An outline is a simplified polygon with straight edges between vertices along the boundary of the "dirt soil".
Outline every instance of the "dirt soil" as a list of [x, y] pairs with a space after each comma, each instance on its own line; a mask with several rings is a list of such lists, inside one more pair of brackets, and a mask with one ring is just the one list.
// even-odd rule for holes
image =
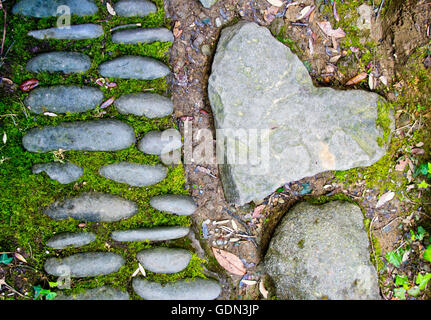
[[[225, 200], [216, 165], [185, 163], [187, 179], [199, 207], [193, 219], [194, 230], [201, 246], [200, 252], [212, 257], [211, 247], [219, 248], [235, 254], [245, 263], [248, 272], [244, 277], [230, 274], [219, 268], [215, 270], [225, 287], [221, 299], [263, 299], [262, 290], [258, 289], [263, 273], [260, 265], [272, 233], [279, 220], [290, 207], [301, 200], [323, 196], [343, 195], [360, 205], [367, 218], [371, 220], [370, 234], [378, 239], [382, 255], [398, 246], [402, 238], [403, 231], [396, 226], [403, 221], [408, 225], [413, 219], [404, 215], [413, 209], [413, 203], [408, 200], [400, 201], [396, 199], [376, 210], [376, 205], [380, 192], [376, 189], [370, 189], [365, 186], [366, 177], [359, 177], [355, 183], [347, 185], [335, 182], [334, 172], [328, 172], [285, 185], [283, 191], [274, 193], [260, 203], [239, 207], [228, 204]], [[207, 93], [207, 83], [218, 39], [222, 28], [243, 19], [269, 27], [274, 34], [281, 32], [287, 34], [302, 61], [309, 61], [310, 73], [316, 85], [342, 87], [351, 78], [357, 74], [358, 69], [352, 68], [343, 73], [336, 66], [338, 59], [347, 55], [346, 48], [340, 48], [322, 32], [316, 22], [329, 19], [316, 9], [309, 17], [306, 26], [291, 19], [306, 6], [315, 4], [312, 0], [296, 1], [296, 5], [286, 8], [273, 7], [266, 1], [220, 0], [210, 9], [204, 9], [198, 0], [166, 0], [165, 4], [166, 12], [171, 20], [175, 38], [170, 54], [170, 61], [175, 75], [172, 81], [172, 95], [179, 127], [183, 129], [193, 127], [193, 145], [199, 144], [196, 134], [199, 129], [210, 129], [214, 134], [214, 125]], [[391, 6], [384, 18], [373, 19], [372, 28], [369, 36], [378, 43], [377, 50], [379, 58], [373, 61], [378, 76], [384, 75], [389, 83], [395, 80], [397, 71], [414, 49], [429, 41], [430, 6], [428, 1], [416, 1], [416, 7]], [[305, 196], [300, 194], [305, 183], [313, 190]], [[392, 93], [379, 90], [388, 100], [395, 99]], [[355, 64], [355, 54], [346, 58]], [[385, 293], [382, 289], [382, 297], [390, 299]], [[243, 282], [239, 280], [255, 280], [256, 282]], [[395, 134], [406, 134], [401, 130]]]

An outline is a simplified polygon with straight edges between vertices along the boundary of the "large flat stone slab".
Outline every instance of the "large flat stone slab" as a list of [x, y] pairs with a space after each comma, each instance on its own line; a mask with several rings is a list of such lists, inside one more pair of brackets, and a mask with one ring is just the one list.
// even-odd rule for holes
[[90, 87], [83, 87], [68, 85], [69, 86], [58, 85], [60, 86], [46, 87], [40, 87], [31, 91], [24, 101], [24, 104], [29, 107], [32, 112], [39, 113], [43, 113], [47, 111], [57, 113], [79, 113], [88, 111], [96, 108], [100, 104], [102, 103], [104, 95], [102, 91], [96, 88]]
[[48, 163], [41, 163], [33, 165], [32, 170], [33, 174], [38, 174], [45, 171], [47, 175], [52, 179], [57, 181], [62, 184], [68, 184], [73, 182], [77, 180], [81, 177], [84, 172], [82, 168], [70, 162], [61, 163], [59, 162], [52, 162]]
[[182, 216], [187, 216], [191, 215], [196, 211], [197, 207], [192, 198], [192, 197], [185, 195], [164, 195], [160, 196], [153, 197], [150, 201], [150, 205], [154, 208], [160, 211], [163, 211]]
[[37, 73], [42, 72], [51, 72], [49, 73], [61, 72], [66, 74], [73, 73], [85, 73], [91, 66], [91, 59], [87, 55], [77, 52], [72, 52], [59, 51], [55, 52], [49, 52], [40, 54], [33, 58], [27, 63], [26, 68], [29, 71]]
[[214, 300], [221, 294], [221, 286], [215, 280], [199, 279], [191, 280], [193, 279], [182, 280], [175, 282], [167, 283], [163, 285], [159, 283], [150, 281], [140, 278], [134, 278], [132, 284], [134, 291], [145, 300]]
[[129, 17], [144, 17], [151, 13], [155, 13], [157, 11], [157, 7], [153, 2], [145, 0], [120, 0], [114, 4], [114, 8], [118, 16]]
[[191, 231], [188, 227], [174, 226], [169, 226], [167, 227], [157, 227], [145, 229], [141, 229], [118, 231], [114, 231], [111, 236], [113, 240], [118, 241], [123, 241], [127, 242], [136, 241], [165, 241], [177, 239], [184, 237]]
[[173, 111], [173, 102], [168, 98], [157, 94], [147, 93], [138, 93], [134, 94], [130, 94], [124, 95], [117, 99], [114, 104], [118, 111], [122, 114], [131, 114], [139, 116], [144, 116], [151, 119], [164, 117], [170, 115]]
[[133, 202], [110, 194], [94, 193], [84, 193], [79, 196], [74, 198], [67, 198], [61, 201], [55, 202], [45, 209], [44, 213], [55, 220], [61, 220], [71, 218], [77, 220], [81, 220], [97, 222], [112, 222], [117, 221], [131, 217], [138, 212], [138, 206]]
[[112, 36], [112, 40], [114, 43], [127, 44], [134, 44], [143, 43], [141, 44], [156, 42], [156, 41], [163, 42], [173, 42], [174, 38], [172, 33], [169, 29], [163, 28], [146, 28], [144, 29], [140, 28], [138, 29], [131, 29], [123, 30], [115, 32]]
[[177, 149], [181, 148], [182, 144], [182, 139], [181, 134], [178, 130], [174, 129], [169, 129], [162, 131], [151, 131], [145, 134], [143, 138], [139, 141], [138, 145], [138, 149], [142, 152], [148, 154], [159, 155], [166, 154]]
[[163, 63], [153, 58], [147, 57], [128, 55], [130, 56], [124, 56], [102, 63], [99, 67], [100, 74], [104, 77], [109, 77], [125, 79], [152, 80], [163, 77], [170, 73], [170, 69]]
[[264, 269], [272, 278], [275, 285], [277, 297], [281, 299], [307, 300], [316, 299], [345, 300], [357, 300], [380, 299], [378, 282], [376, 270], [370, 261], [369, 244], [368, 236], [363, 221], [364, 217], [359, 207], [352, 203], [336, 201], [321, 205], [314, 205], [306, 203], [301, 203], [286, 213], [271, 239], [264, 261]]
[[96, 14], [98, 10], [97, 6], [93, 0], [21, 0], [15, 4], [12, 10], [13, 14], [21, 14], [27, 16], [39, 18], [48, 17], [53, 17], [58, 16], [64, 14], [63, 10], [59, 9], [60, 6], [66, 6], [70, 9], [70, 14], [80, 16], [86, 16]]
[[89, 252], [87, 253], [80, 253], [64, 258], [48, 258], [44, 265], [44, 268], [47, 273], [54, 276], [69, 276], [73, 278], [87, 277], [91, 277], [113, 273], [118, 271], [125, 263], [125, 261], [121, 255], [113, 253], [97, 252]]
[[98, 120], [96, 121], [83, 121], [63, 123], [57, 126], [48, 126], [41, 128], [34, 128], [28, 131], [23, 138], [23, 145], [26, 150], [32, 152], [46, 152], [60, 149], [67, 150], [96, 151], [113, 151], [125, 149], [135, 143], [135, 134], [133, 128], [127, 124], [117, 120]]
[[49, 39], [68, 40], [77, 40], [94, 39], [99, 37], [103, 35], [103, 30], [102, 26], [94, 24], [82, 24], [80, 25], [72, 25], [68, 28], [52, 28], [37, 30], [29, 31], [28, 35], [41, 40]]
[[242, 22], [223, 30], [217, 48], [208, 85], [208, 92], [217, 132], [217, 159], [226, 199], [230, 202], [241, 205], [251, 201], [258, 201], [269, 195], [282, 185], [328, 170], [345, 170], [355, 167], [371, 165], [385, 155], [386, 149], [378, 145], [377, 140], [383, 137], [383, 130], [376, 125], [378, 114], [378, 103], [384, 99], [377, 94], [360, 90], [335, 90], [331, 88], [318, 88], [314, 86], [305, 66], [287, 47], [273, 37], [268, 29], [251, 22]]
[[86, 245], [92, 242], [96, 239], [96, 235], [94, 233], [88, 232], [70, 233], [72, 232], [65, 232], [56, 235], [49, 239], [46, 244], [49, 247], [56, 249], [63, 249], [67, 247], [71, 247], [76, 248]]
[[118, 289], [106, 286], [97, 287], [92, 289], [88, 289], [82, 292], [75, 294], [66, 295], [62, 293], [58, 293], [54, 300], [129, 300], [130, 298], [129, 294], [125, 291]]
[[102, 167], [99, 172], [104, 177], [121, 183], [125, 183], [132, 186], [140, 187], [153, 185], [161, 181], [166, 178], [167, 172], [167, 168], [161, 165], [144, 165], [135, 163], [125, 162], [121, 162], [117, 163], [111, 164]]
[[172, 248], [160, 247], [158, 248], [154, 248], [141, 250], [137, 255], [138, 260], [145, 269], [155, 273], [175, 273], [179, 272], [183, 270], [187, 267], [189, 263], [191, 258], [191, 254], [188, 250], [177, 248]]

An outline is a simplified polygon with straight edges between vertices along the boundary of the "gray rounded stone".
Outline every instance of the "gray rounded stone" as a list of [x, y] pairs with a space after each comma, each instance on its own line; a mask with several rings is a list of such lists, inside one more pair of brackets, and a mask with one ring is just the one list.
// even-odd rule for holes
[[133, 29], [123, 30], [115, 32], [112, 36], [112, 41], [115, 43], [127, 44], [150, 43], [158, 41], [161, 42], [173, 42], [174, 38], [172, 33], [169, 29], [163, 28], [147, 28], [143, 29]]
[[172, 113], [174, 109], [174, 105], [170, 99], [162, 96], [155, 93], [136, 93], [132, 94], [127, 94], [118, 98], [115, 102], [115, 106], [120, 114], [133, 114], [137, 116], [144, 116], [151, 119], [158, 118], [166, 117]]
[[170, 73], [170, 69], [165, 64], [153, 58], [147, 57], [128, 55], [130, 56], [124, 56], [102, 63], [99, 67], [99, 73], [104, 77], [109, 77], [125, 79], [152, 80], [163, 77]]
[[167, 227], [157, 227], [145, 229], [140, 229], [120, 231], [114, 231], [111, 236], [113, 240], [118, 241], [123, 241], [127, 242], [136, 241], [165, 241], [169, 240], [178, 239], [187, 236], [191, 229], [187, 227], [175, 226], [169, 226]]
[[213, 280], [201, 279], [188, 279], [175, 282], [167, 283], [163, 285], [159, 283], [150, 281], [140, 278], [134, 278], [132, 284], [134, 291], [141, 297], [146, 300], [214, 300], [221, 294], [221, 287], [218, 282]]
[[155, 273], [175, 273], [179, 272], [183, 270], [187, 267], [189, 263], [191, 258], [191, 254], [188, 250], [176, 248], [159, 247], [158, 248], [145, 249], [137, 253], [137, 259], [145, 269]]
[[88, 111], [95, 108], [102, 103], [104, 95], [102, 91], [96, 88], [91, 87], [67, 86], [59, 85], [61, 86], [45, 87], [40, 87], [31, 91], [24, 101], [24, 104], [29, 107], [32, 112], [38, 113], [42, 113], [47, 111], [57, 113], [79, 113]]
[[43, 53], [33, 58], [27, 63], [26, 68], [29, 71], [37, 73], [42, 72], [51, 72], [49, 73], [61, 72], [66, 74], [73, 73], [85, 73], [91, 66], [91, 59], [87, 55], [77, 52], [70, 52], [59, 51], [53, 52]]
[[87, 289], [83, 292], [75, 294], [66, 295], [62, 293], [58, 293], [54, 300], [129, 300], [130, 298], [129, 294], [122, 290], [106, 286], [102, 286], [97, 288]]
[[119, 162], [102, 167], [99, 172], [103, 177], [116, 181], [116, 182], [125, 183], [132, 186], [140, 187], [153, 185], [161, 181], [166, 178], [167, 173], [168, 169], [161, 165], [143, 165], [135, 163], [125, 162]]
[[42, 163], [33, 165], [32, 170], [33, 174], [38, 174], [45, 171], [47, 175], [52, 179], [57, 181], [62, 184], [68, 184], [77, 180], [82, 176], [83, 172], [82, 168], [74, 164], [69, 162], [64, 163], [54, 162], [49, 163]]
[[102, 26], [93, 24], [82, 24], [80, 25], [72, 25], [68, 28], [52, 28], [37, 30], [29, 31], [28, 35], [41, 40], [49, 39], [70, 40], [81, 40], [98, 38], [104, 34]]
[[93, 0], [21, 0], [15, 4], [12, 10], [13, 14], [21, 14], [27, 16], [39, 18], [46, 17], [53, 17], [62, 15], [65, 11], [57, 9], [61, 6], [68, 6], [71, 15], [86, 16], [96, 14], [98, 10], [97, 6]]
[[47, 241], [46, 246], [56, 249], [63, 249], [70, 246], [77, 248], [88, 244], [92, 242], [96, 239], [96, 235], [92, 233], [88, 232], [84, 232], [76, 233], [64, 232], [66, 233], [61, 233], [54, 236]]
[[151, 131], [145, 134], [138, 144], [138, 149], [142, 152], [147, 154], [160, 155], [168, 153], [177, 149], [181, 148], [182, 142], [181, 135], [179, 131], [175, 129], [168, 129], [164, 131]]
[[219, 0], [200, 0], [201, 3], [203, 7], [208, 8], [209, 8], [217, 2]]
[[192, 197], [185, 195], [164, 195], [162, 196], [156, 196], [150, 200], [150, 205], [154, 208], [160, 211], [163, 211], [182, 216], [187, 216], [191, 215], [196, 211], [197, 207], [192, 198]]
[[28, 131], [23, 138], [23, 145], [26, 150], [32, 152], [46, 152], [60, 149], [67, 150], [96, 151], [115, 151], [127, 148], [135, 143], [135, 134], [133, 128], [127, 124], [117, 120], [97, 120], [95, 121], [82, 121], [62, 123], [57, 126], [48, 126], [41, 128], [34, 128]]
[[120, 0], [114, 4], [114, 9], [118, 16], [129, 17], [144, 17], [151, 13], [156, 13], [157, 9], [156, 5], [150, 1], [144, 0]]
[[138, 212], [138, 206], [133, 202], [110, 194], [94, 193], [84, 193], [79, 196], [74, 198], [67, 198], [61, 201], [56, 201], [43, 211], [44, 213], [55, 220], [61, 220], [71, 218], [77, 220], [81, 220], [99, 222], [113, 222], [128, 218], [134, 215]]
[[125, 263], [125, 261], [121, 255], [113, 253], [97, 252], [89, 252], [87, 253], [80, 253], [64, 258], [48, 258], [44, 265], [44, 268], [47, 273], [54, 276], [69, 276], [73, 278], [87, 277], [91, 277], [113, 273], [118, 271]]
[[[378, 141], [383, 138], [383, 130], [377, 124], [379, 102], [384, 104], [384, 99], [376, 93], [359, 90], [336, 90], [325, 87], [315, 87], [306, 68], [297, 56], [292, 53], [288, 47], [273, 37], [268, 29], [251, 22], [242, 21], [233, 26], [223, 29], [214, 58], [208, 84], [208, 93], [217, 132], [217, 156], [224, 193], [228, 202], [242, 205], [251, 201], [259, 201], [273, 192], [282, 185], [331, 170], [347, 170], [355, 167], [372, 165], [386, 153], [386, 146], [380, 146]], [[389, 128], [394, 128], [393, 121]]]
[[314, 205], [306, 203], [301, 203], [289, 211], [276, 229], [269, 245], [264, 261], [264, 269], [271, 277], [275, 285], [277, 297], [281, 299], [307, 300], [316, 299], [347, 300], [357, 300], [380, 299], [378, 281], [376, 271], [370, 261], [369, 244], [368, 236], [363, 221], [364, 217], [358, 205], [340, 201], [335, 201], [322, 205]]

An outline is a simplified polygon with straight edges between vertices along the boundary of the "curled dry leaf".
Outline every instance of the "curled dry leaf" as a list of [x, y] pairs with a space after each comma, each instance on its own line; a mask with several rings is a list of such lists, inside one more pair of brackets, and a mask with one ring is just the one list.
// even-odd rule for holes
[[254, 210], [252, 216], [254, 218], [256, 218], [260, 216], [262, 212], [265, 207], [265, 205], [259, 205], [261, 206], [257, 206]]
[[391, 191], [389, 191], [381, 196], [378, 201], [376, 205], [376, 208], [378, 208], [382, 206], [387, 202], [393, 199], [395, 195], [395, 193]]
[[266, 299], [268, 298], [268, 292], [264, 286], [264, 281], [262, 280], [260, 280], [259, 285], [259, 290], [263, 297]]
[[38, 80], [33, 78], [25, 81], [19, 86], [22, 91], [27, 92], [31, 90], [37, 86], [38, 86], [39, 82]]
[[236, 275], [242, 275], [246, 274], [246, 270], [242, 261], [235, 255], [229, 252], [219, 249], [213, 247], [212, 250], [216, 259], [221, 266], [229, 272]]
[[370, 90], [374, 90], [376, 88], [377, 84], [377, 80], [375, 76], [374, 77], [373, 73], [370, 73], [368, 77], [368, 82]]
[[336, 21], [339, 22], [340, 20], [338, 13], [337, 12], [336, 3], [334, 0], [333, 7], [333, 15]]
[[300, 20], [301, 20], [308, 17], [312, 12], [315, 8], [315, 6], [305, 6], [300, 12], [297, 18], [295, 19]]
[[366, 72], [362, 72], [357, 75], [349, 80], [346, 84], [347, 85], [354, 85], [362, 81], [367, 78], [367, 74]]
[[44, 112], [43, 114], [47, 116], [53, 117], [57, 117], [57, 114], [50, 112]]
[[405, 159], [400, 160], [400, 162], [395, 166], [395, 170], [400, 172], [404, 171], [405, 168], [407, 164], [410, 164], [408, 163], [412, 161], [408, 158], [407, 158]]
[[323, 21], [321, 22], [317, 22], [317, 23], [323, 32], [327, 35], [331, 37], [337, 38], [341, 38], [346, 36], [345, 32], [340, 28], [337, 28], [335, 31], [332, 27], [329, 21]]
[[108, 10], [109, 14], [115, 16], [116, 14], [115, 10], [114, 9], [111, 4], [107, 2], [106, 6], [107, 8], [107, 12]]
[[25, 263], [27, 263], [26, 259], [20, 254], [18, 253], [14, 253], [14, 256], [19, 260]]
[[103, 109], [108, 107], [113, 104], [113, 103], [115, 100], [115, 98], [113, 97], [111, 97], [100, 105], [100, 109]]
[[425, 150], [421, 148], [415, 148], [411, 150], [411, 153], [416, 155], [420, 155], [425, 154]]
[[179, 29], [181, 24], [181, 22], [180, 21], [176, 21], [174, 25], [173, 32], [174, 37], [176, 38], [180, 37], [183, 31], [184, 30]]
[[277, 7], [281, 7], [283, 4], [284, 3], [280, 0], [267, 0], [270, 4]]

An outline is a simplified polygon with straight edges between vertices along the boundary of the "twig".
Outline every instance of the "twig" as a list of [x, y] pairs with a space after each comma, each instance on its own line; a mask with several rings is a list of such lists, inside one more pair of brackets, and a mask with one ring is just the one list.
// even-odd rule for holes
[[4, 15], [4, 22], [3, 31], [2, 42], [0, 52], [0, 56], [3, 56], [4, 47], [6, 34], [7, 22], [7, 12], [3, 5], [2, 1], [0, 1], [0, 6], [3, 11]]
[[380, 13], [381, 10], [384, 4], [385, 0], [382, 0], [382, 1], [379, 8], [377, 15], [377, 19], [379, 17]]
[[[223, 209], [228, 213], [228, 214], [234, 218], [244, 226], [246, 230], [249, 237], [254, 237], [250, 235], [251, 233], [247, 224], [239, 217], [231, 212], [226, 208]], [[257, 244], [254, 239], [250, 238], [250, 241], [256, 246], [254, 247], [258, 247]]]

